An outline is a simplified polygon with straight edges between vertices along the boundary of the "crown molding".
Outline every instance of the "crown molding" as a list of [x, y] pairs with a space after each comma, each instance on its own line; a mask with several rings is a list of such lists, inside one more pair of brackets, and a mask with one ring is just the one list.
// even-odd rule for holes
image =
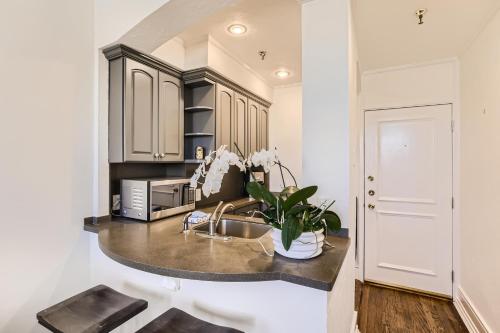
[[182, 77], [182, 70], [172, 65], [166, 63], [160, 59], [138, 50], [132, 48], [123, 44], [117, 44], [112, 46], [108, 47], [103, 50], [103, 53], [109, 61], [123, 57], [129, 58], [149, 66], [165, 72], [175, 77], [180, 78]]
[[198, 81], [203, 80], [207, 80], [210, 82], [215, 82], [220, 83], [237, 92], [263, 105], [269, 109], [271, 102], [253, 93], [247, 89], [241, 86], [235, 82], [227, 78], [218, 72], [213, 69], [209, 67], [204, 67], [196, 69], [189, 70], [183, 73], [183, 79], [186, 85]]

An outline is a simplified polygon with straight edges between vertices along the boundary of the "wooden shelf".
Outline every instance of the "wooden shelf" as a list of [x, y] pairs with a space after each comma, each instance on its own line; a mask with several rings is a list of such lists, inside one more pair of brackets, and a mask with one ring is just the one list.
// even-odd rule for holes
[[206, 136], [204, 137], [209, 136], [214, 136], [214, 134], [212, 133], [205, 133], [201, 132], [197, 132], [195, 133], [185, 133], [185, 136], [188, 137], [199, 137]]
[[194, 106], [192, 107], [186, 107], [185, 110], [187, 112], [196, 112], [213, 111], [214, 109], [215, 108], [208, 106]]

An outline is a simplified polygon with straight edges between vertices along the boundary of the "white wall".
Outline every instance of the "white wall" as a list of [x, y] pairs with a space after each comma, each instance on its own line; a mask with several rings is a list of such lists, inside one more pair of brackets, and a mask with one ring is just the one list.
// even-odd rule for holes
[[[182, 69], [187, 70], [204, 67], [209, 67], [229, 78], [254, 93], [270, 101], [273, 99], [273, 89], [259, 74], [238, 58], [225, 49], [225, 47], [208, 34], [205, 37], [184, 47], [184, 63]], [[173, 59], [180, 58], [180, 54], [179, 45], [174, 45], [170, 40], [152, 53], [165, 61], [172, 63], [169, 59]]]
[[395, 67], [387, 68], [371, 71], [363, 72], [362, 93], [363, 110], [398, 107], [424, 105], [443, 104], [455, 101], [456, 97], [457, 68], [455, 59], [446, 59], [444, 60], [427, 63]]
[[461, 219], [461, 287], [470, 298], [472, 304], [490, 327], [490, 332], [500, 332], [500, 290], [498, 283], [500, 276], [499, 254], [500, 250], [500, 226], [498, 214], [498, 205], [500, 201], [500, 147], [500, 38], [500, 12], [494, 18], [461, 58], [461, 134], [461, 203], [460, 207]]
[[92, 191], [93, 81], [93, 3], [88, 1], [36, 0], [36, 1], [4, 1], [0, 13], [1, 64], [0, 73], [0, 107], [2, 118], [0, 122], [0, 148], [2, 155], [0, 178], [0, 210], [2, 214], [2, 230], [0, 234], [0, 260], [1, 264], [0, 291], [0, 332], [47, 332], [37, 324], [35, 315], [38, 311], [88, 287], [90, 282], [88, 251], [88, 235], [82, 229], [82, 218], [91, 214]]
[[[354, 33], [349, 0], [314, 0], [302, 2], [302, 70], [303, 98], [302, 115], [303, 119], [302, 130], [302, 181], [304, 186], [315, 184], [319, 186], [318, 199], [336, 199], [333, 209], [341, 216], [343, 226], [355, 230], [355, 212], [354, 199], [357, 193], [355, 178], [352, 173], [356, 173], [359, 156], [356, 156], [357, 140], [352, 139], [356, 136], [358, 106], [356, 69], [357, 57], [356, 39]], [[332, 304], [330, 309], [338, 314], [333, 323], [329, 323], [329, 329], [334, 332], [348, 332], [353, 322], [354, 310], [354, 254], [355, 234], [351, 234], [351, 247], [342, 268], [347, 277], [342, 284], [342, 289], [336, 296], [338, 304], [342, 304], [341, 309]]]
[[152, 55], [159, 58], [164, 61], [181, 69], [185, 69], [185, 53], [186, 53], [184, 45], [183, 40], [179, 38], [173, 38], [165, 43], [157, 49], [151, 53]]
[[[302, 86], [300, 83], [291, 85], [278, 87], [274, 89], [273, 103], [269, 111], [269, 149], [277, 148], [279, 157], [282, 163], [292, 171], [300, 187], [302, 175], [302, 162], [301, 158], [302, 154]], [[273, 191], [281, 191], [283, 187], [281, 175], [278, 168], [276, 167], [271, 170], [270, 177], [270, 189]], [[285, 181], [286, 185], [293, 185], [293, 181], [286, 171], [284, 171]]]
[[267, 100], [272, 101], [273, 93], [272, 87], [258, 74], [247, 65], [230, 53], [219, 43], [213, 38], [209, 37], [208, 42], [208, 66], [233, 80], [240, 85]]
[[333, 0], [312, 0], [302, 5], [302, 35], [303, 123], [302, 127], [303, 145], [302, 165], [303, 171], [303, 185], [319, 185], [318, 196], [321, 200], [337, 200], [333, 208], [339, 213], [345, 227], [349, 226], [349, 143], [349, 102], [348, 51], [348, 0], [337, 1]]

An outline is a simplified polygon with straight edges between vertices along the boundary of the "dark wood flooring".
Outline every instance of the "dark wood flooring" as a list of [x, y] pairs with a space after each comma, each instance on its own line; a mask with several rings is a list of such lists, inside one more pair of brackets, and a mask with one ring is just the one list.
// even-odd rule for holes
[[381, 332], [386, 333], [427, 333], [442, 332], [449, 333], [462, 332], [466, 333], [468, 332], [451, 301], [425, 296], [403, 291], [386, 288], [356, 281], [356, 308], [358, 311], [358, 325], [361, 333], [377, 333]]

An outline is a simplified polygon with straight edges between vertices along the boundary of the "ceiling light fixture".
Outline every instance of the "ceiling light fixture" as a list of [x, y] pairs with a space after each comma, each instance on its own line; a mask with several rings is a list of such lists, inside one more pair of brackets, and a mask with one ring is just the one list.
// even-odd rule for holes
[[291, 73], [289, 71], [282, 69], [280, 70], [279, 70], [275, 72], [275, 76], [281, 79], [285, 79], [289, 77]]
[[229, 32], [234, 35], [241, 35], [245, 33], [246, 33], [247, 29], [245, 25], [241, 24], [232, 24], [227, 28], [228, 32]]
[[427, 9], [423, 8], [422, 9], [418, 9], [415, 13], [415, 16], [416, 14], [418, 20], [418, 24], [421, 25], [424, 23], [423, 19], [425, 14], [427, 13]]

